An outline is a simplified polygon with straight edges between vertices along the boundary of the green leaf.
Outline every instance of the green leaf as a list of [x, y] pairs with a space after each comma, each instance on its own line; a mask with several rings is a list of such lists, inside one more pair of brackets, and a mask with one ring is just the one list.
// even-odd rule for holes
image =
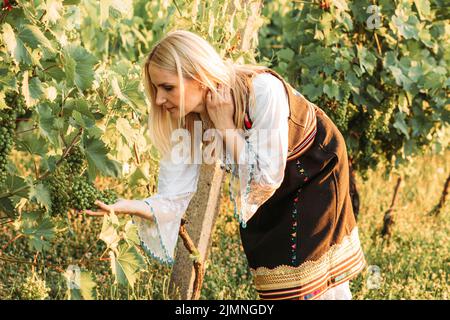
[[113, 273], [115, 276], [116, 283], [123, 285], [129, 285], [133, 287], [136, 280], [137, 280], [138, 274], [145, 267], [145, 263], [143, 257], [137, 250], [134, 246], [129, 246], [128, 244], [124, 244], [119, 247], [119, 249], [116, 255], [113, 251], [110, 251], [111, 263]]
[[339, 88], [338, 84], [335, 80], [331, 80], [324, 84], [323, 91], [326, 94], [331, 98], [339, 99]]
[[130, 177], [129, 180], [130, 186], [133, 186], [140, 185], [141, 180], [144, 184], [147, 184], [150, 179], [148, 173], [150, 169], [150, 164], [147, 162], [145, 162], [138, 167], [136, 169]]
[[36, 186], [32, 185], [29, 192], [29, 199], [35, 200], [37, 203], [45, 207], [47, 211], [49, 211], [51, 206], [51, 202], [50, 193], [48, 189], [42, 184], [37, 184]]
[[90, 128], [94, 126], [96, 121], [91, 118], [93, 116], [87, 117], [84, 115], [83, 115], [77, 111], [73, 111], [72, 116], [76, 123], [83, 128]]
[[119, 223], [118, 219], [116, 215], [112, 213], [109, 214], [104, 216], [102, 228], [99, 238], [100, 239], [102, 240], [107, 244], [108, 248], [112, 248], [114, 249], [117, 247], [120, 240], [120, 237], [116, 229], [119, 224]]
[[395, 116], [395, 121], [393, 125], [393, 126], [407, 137], [408, 140], [410, 136], [409, 137], [408, 127], [405, 121], [406, 115], [402, 112], [397, 112]]
[[[1, 212], [5, 213], [8, 217], [14, 219], [15, 217], [15, 208], [13, 203], [11, 199], [9, 198], [0, 198], [0, 212]], [[2, 216], [1, 214], [0, 217]]]
[[32, 58], [30, 50], [26, 48], [22, 40], [16, 36], [12, 27], [7, 23], [3, 23], [2, 34], [3, 42], [5, 43], [8, 50], [11, 55], [16, 61], [18, 63], [24, 63], [29, 65], [32, 64]]
[[86, 50], [85, 48], [71, 44], [64, 48], [62, 59], [64, 66], [64, 71], [66, 75], [67, 79], [68, 85], [72, 85], [74, 84], [82, 91], [90, 88], [94, 79], [94, 66], [97, 62], [97, 59]]
[[28, 72], [24, 72], [24, 75], [22, 85], [22, 92], [24, 96], [27, 106], [30, 107], [34, 106], [38, 103], [40, 98], [43, 96], [44, 92], [40, 79], [36, 77], [34, 77], [30, 79], [29, 78]]
[[121, 135], [126, 139], [127, 143], [131, 145], [135, 142], [136, 142], [135, 131], [131, 126], [128, 120], [124, 118], [118, 118], [116, 122], [116, 128]]
[[27, 134], [23, 136], [21, 140], [17, 140], [16, 145], [17, 150], [19, 151], [23, 151], [28, 152], [31, 154], [40, 155], [44, 157], [48, 150], [48, 146], [46, 141], [41, 137], [38, 137], [32, 134]]
[[121, 165], [116, 161], [112, 160], [107, 157], [108, 151], [105, 145], [100, 139], [90, 138], [86, 139], [84, 144], [89, 168], [89, 174], [91, 178], [95, 177], [97, 171], [99, 171], [105, 175], [114, 177], [118, 177], [121, 171]]
[[357, 49], [359, 61], [361, 69], [363, 68], [371, 75], [372, 75], [376, 64], [376, 60], [377, 60], [375, 55], [364, 47], [362, 47], [358, 46]]
[[430, 2], [427, 0], [414, 0], [414, 3], [420, 16], [421, 20], [431, 20], [432, 17], [431, 14]]
[[[2, 186], [2, 192], [8, 193], [11, 192], [15, 195], [20, 197], [27, 198], [28, 196], [30, 186], [25, 179], [19, 176], [13, 175], [12, 176], [8, 175], [5, 182]], [[17, 190], [22, 190], [19, 192], [15, 191]]]
[[97, 293], [95, 289], [97, 285], [94, 281], [91, 273], [87, 271], [82, 271], [78, 268], [74, 268], [74, 270], [69, 270], [64, 274], [68, 283], [68, 295], [70, 300], [82, 300], [80, 299], [89, 300], [95, 300], [97, 297]]
[[129, 245], [136, 245], [136, 246], [140, 245], [140, 239], [138, 233], [137, 226], [134, 224], [133, 224], [132, 220], [129, 220], [125, 226], [125, 231], [124, 238]]
[[52, 109], [49, 104], [45, 103], [39, 104], [36, 110], [39, 117], [39, 126], [41, 134], [45, 137], [55, 146], [59, 146], [59, 136], [57, 131], [54, 126], [55, 120], [55, 116], [52, 112]]
[[289, 48], [285, 48], [277, 52], [277, 57], [278, 55], [279, 59], [283, 60], [289, 63], [290, 62], [291, 62], [294, 56], [294, 51]]
[[26, 213], [22, 214], [22, 220], [21, 218], [20, 228], [23, 234], [26, 235], [29, 241], [30, 248], [34, 248], [35, 250], [40, 251], [45, 250], [50, 248], [48, 241], [55, 237], [55, 227], [51, 220], [47, 217], [42, 218], [39, 213], [35, 212], [30, 213]]
[[0, 68], [0, 90], [11, 89], [16, 90], [17, 86], [17, 82], [16, 75], [11, 72], [10, 72], [9, 68]]
[[26, 44], [30, 47], [34, 49], [39, 48], [44, 48], [48, 50], [52, 53], [56, 52], [51, 43], [40, 30], [38, 27], [31, 25], [22, 25], [19, 30], [18, 37]]
[[140, 89], [141, 80], [134, 79], [134, 80], [127, 79], [124, 86], [122, 88], [122, 94], [136, 107], [146, 107], [145, 100], [141, 90]]
[[314, 101], [319, 97], [322, 95], [323, 91], [320, 87], [315, 86], [312, 84], [308, 84], [304, 86], [302, 91], [304, 96], [308, 98], [308, 100], [313, 101]]
[[77, 5], [79, 4], [81, 0], [63, 0], [63, 5]]

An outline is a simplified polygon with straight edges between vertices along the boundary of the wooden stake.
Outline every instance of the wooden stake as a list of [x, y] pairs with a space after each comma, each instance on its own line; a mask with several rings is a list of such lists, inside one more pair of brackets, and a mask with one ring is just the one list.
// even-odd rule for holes
[[450, 174], [449, 174], [444, 185], [444, 188], [439, 202], [433, 209], [430, 213], [430, 214], [438, 216], [445, 203], [447, 195], [448, 195], [448, 189], [450, 182]]
[[355, 173], [353, 167], [352, 159], [349, 159], [349, 166], [350, 186], [350, 191], [349, 189], [353, 210], [356, 221], [358, 218], [360, 206], [360, 202], [359, 193], [357, 188], [356, 181]]
[[390, 237], [392, 234], [392, 227], [394, 223], [394, 219], [392, 214], [393, 212], [394, 206], [397, 198], [398, 192], [402, 179], [400, 176], [397, 180], [397, 183], [395, 189], [394, 194], [390, 208], [385, 212], [384, 218], [384, 222], [381, 234], [384, 237]]

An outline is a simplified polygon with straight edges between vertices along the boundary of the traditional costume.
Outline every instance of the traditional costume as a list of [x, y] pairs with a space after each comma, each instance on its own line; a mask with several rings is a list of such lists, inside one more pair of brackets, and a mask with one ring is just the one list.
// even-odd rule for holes
[[[254, 280], [257, 291], [261, 299], [313, 299], [329, 296], [339, 299], [351, 298], [347, 283], [365, 268], [366, 263], [361, 248], [349, 193], [349, 172], [345, 141], [337, 128], [321, 109], [309, 101], [273, 70], [268, 69], [249, 80], [255, 91], [255, 105], [247, 110], [245, 118], [245, 146], [241, 152], [237, 165], [226, 159], [224, 166], [231, 174], [229, 189], [231, 197], [235, 204], [235, 214], [239, 218], [242, 243]], [[200, 165], [189, 163], [173, 164], [168, 155], [161, 160], [157, 194], [144, 200], [155, 216], [155, 223], [135, 216], [142, 245], [147, 252], [161, 261], [172, 263], [181, 219], [196, 189]]]

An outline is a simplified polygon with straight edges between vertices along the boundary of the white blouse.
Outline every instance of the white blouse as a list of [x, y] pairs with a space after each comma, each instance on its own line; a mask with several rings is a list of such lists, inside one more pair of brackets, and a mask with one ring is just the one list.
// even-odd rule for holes
[[[283, 181], [288, 149], [288, 120], [289, 112], [288, 97], [285, 91], [283, 83], [276, 77], [268, 73], [257, 74], [253, 79], [253, 83], [256, 101], [255, 108], [250, 108], [249, 112], [253, 125], [245, 134], [245, 146], [241, 152], [238, 164], [229, 163], [230, 155], [227, 151], [224, 166], [231, 170], [230, 183], [230, 194], [235, 204], [235, 212], [244, 228], [246, 223], [261, 205], [268, 200], [279, 187]], [[134, 221], [137, 226], [142, 245], [146, 252], [162, 262], [173, 263], [175, 247], [177, 242], [181, 219], [197, 189], [200, 164], [173, 163], [169, 156], [161, 159], [158, 181], [158, 190], [156, 194], [144, 200], [148, 205], [155, 217], [155, 221], [133, 216]]]

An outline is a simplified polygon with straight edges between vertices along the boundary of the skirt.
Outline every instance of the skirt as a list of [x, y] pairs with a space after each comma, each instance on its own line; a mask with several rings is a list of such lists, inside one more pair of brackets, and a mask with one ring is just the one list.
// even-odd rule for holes
[[344, 139], [337, 128], [321, 109], [317, 108], [317, 132], [314, 142], [308, 150], [295, 160], [287, 161], [285, 171], [284, 179], [281, 185], [275, 192], [257, 211], [247, 223], [246, 228], [240, 227], [241, 240], [260, 299], [294, 299], [298, 300], [317, 299], [332, 288], [347, 282], [358, 274], [365, 268], [366, 264], [359, 240], [358, 232], [349, 194], [349, 171], [347, 153]]

